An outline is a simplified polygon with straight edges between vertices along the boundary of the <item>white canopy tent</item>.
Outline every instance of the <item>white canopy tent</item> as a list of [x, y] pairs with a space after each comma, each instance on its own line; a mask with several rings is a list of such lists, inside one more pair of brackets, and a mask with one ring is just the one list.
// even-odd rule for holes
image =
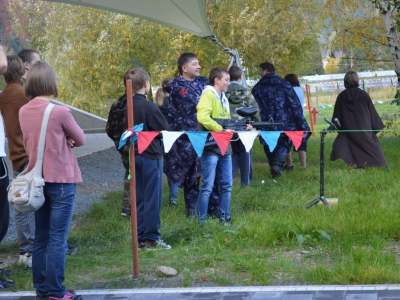
[[[221, 45], [213, 34], [209, 25], [205, 9], [203, 0], [111, 0], [43, 0], [45, 1], [56, 2], [91, 7], [128, 15], [165, 25], [190, 33], [203, 38], [209, 39], [221, 47], [224, 52], [229, 53], [232, 57], [229, 67], [235, 63], [243, 69], [241, 63], [237, 50], [231, 50]], [[243, 86], [247, 87], [244, 71], [242, 74]]]
[[214, 36], [210, 28], [205, 11], [203, 0], [111, 0], [44, 0], [47, 1], [78, 5], [96, 8], [136, 17], [158, 23], [191, 33], [202, 38]]

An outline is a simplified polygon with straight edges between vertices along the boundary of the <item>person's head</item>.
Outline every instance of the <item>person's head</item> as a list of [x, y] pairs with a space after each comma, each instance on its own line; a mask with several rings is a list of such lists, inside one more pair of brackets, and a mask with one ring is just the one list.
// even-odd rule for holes
[[220, 95], [222, 92], [226, 92], [230, 84], [230, 81], [229, 72], [224, 69], [219, 67], [215, 67], [210, 70], [209, 78], [210, 86], [211, 84]]
[[230, 81], [237, 81], [241, 80], [242, 73], [242, 69], [239, 67], [235, 65], [234, 65], [229, 68]]
[[275, 68], [273, 64], [269, 62], [264, 62], [259, 65], [259, 71], [260, 77], [262, 77], [267, 74], [270, 73], [275, 73]]
[[7, 84], [20, 81], [25, 72], [25, 68], [22, 59], [17, 55], [10, 55], [12, 56], [7, 56], [7, 63], [8, 65], [7, 70], [4, 74], [4, 77]]
[[299, 79], [298, 81], [298, 76], [295, 74], [290, 73], [292, 74], [288, 74], [283, 78], [287, 81], [293, 86], [291, 87], [300, 86]]
[[345, 88], [359, 87], [359, 77], [357, 73], [358, 72], [352, 71], [348, 71], [345, 75], [344, 80], [344, 84]]
[[26, 82], [25, 87], [25, 93], [29, 100], [39, 96], [51, 96], [58, 97], [58, 91], [56, 81], [56, 77], [54, 69], [50, 65], [45, 62], [38, 61], [31, 66]]
[[134, 94], [144, 88], [143, 93], [145, 95], [149, 92], [150, 88], [150, 82], [149, 84], [150, 77], [148, 73], [144, 70], [141, 68], [135, 68], [130, 70], [126, 73], [124, 77], [124, 82], [126, 86], [126, 80], [131, 80], [132, 82], [132, 90]]
[[200, 70], [201, 68], [198, 61], [197, 56], [193, 53], [182, 53], [179, 58], [178, 61], [178, 70], [180, 75], [184, 78], [188, 80], [192, 80], [196, 79], [196, 77], [200, 76]]
[[18, 55], [22, 60], [24, 64], [25, 68], [25, 73], [23, 77], [25, 77], [26, 79], [27, 73], [30, 69], [32, 65], [38, 61], [42, 61], [41, 60], [40, 56], [37, 50], [33, 49], [22, 49], [18, 54]]
[[168, 94], [165, 90], [166, 87], [173, 81], [173, 77], [168, 77], [164, 79], [163, 79], [161, 87], [157, 89], [155, 99], [156, 97], [156, 103], [159, 107], [163, 105], [164, 103], [164, 99]]

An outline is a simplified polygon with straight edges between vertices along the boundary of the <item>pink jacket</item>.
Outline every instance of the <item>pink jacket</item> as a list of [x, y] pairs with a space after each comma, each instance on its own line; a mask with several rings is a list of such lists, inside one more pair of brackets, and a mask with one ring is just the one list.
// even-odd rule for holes
[[[67, 142], [67, 136], [75, 141], [74, 147], [78, 147], [84, 145], [85, 141], [85, 135], [74, 119], [69, 109], [63, 106], [56, 105], [51, 111], [47, 130], [45, 147], [43, 159], [43, 177], [45, 182], [58, 183], [74, 183], [82, 181], [81, 173], [75, 156], [71, 148]], [[49, 101], [38, 98], [34, 98], [21, 108], [19, 112], [19, 116], [25, 149], [29, 157], [28, 172], [33, 169], [37, 159], [37, 155], [41, 126], [44, 113]]]

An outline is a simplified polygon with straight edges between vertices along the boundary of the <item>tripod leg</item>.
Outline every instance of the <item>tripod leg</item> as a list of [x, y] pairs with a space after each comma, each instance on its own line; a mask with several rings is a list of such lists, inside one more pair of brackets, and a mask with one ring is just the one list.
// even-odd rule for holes
[[[312, 201], [311, 202], [307, 204], [305, 208], [307, 209], [312, 207], [313, 206], [317, 204], [321, 201], [321, 197], [318, 197]], [[328, 204], [329, 206], [329, 203]]]
[[328, 206], [328, 208], [332, 210], [332, 207], [331, 206], [325, 197], [321, 196], [323, 197], [320, 197], [322, 202], [327, 206]]

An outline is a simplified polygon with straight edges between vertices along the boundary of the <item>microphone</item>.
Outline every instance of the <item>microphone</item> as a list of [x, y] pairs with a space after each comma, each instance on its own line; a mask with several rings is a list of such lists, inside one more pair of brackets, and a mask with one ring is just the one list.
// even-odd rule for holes
[[338, 119], [339, 118], [335, 118], [334, 121], [338, 128], [341, 128], [341, 125]]

